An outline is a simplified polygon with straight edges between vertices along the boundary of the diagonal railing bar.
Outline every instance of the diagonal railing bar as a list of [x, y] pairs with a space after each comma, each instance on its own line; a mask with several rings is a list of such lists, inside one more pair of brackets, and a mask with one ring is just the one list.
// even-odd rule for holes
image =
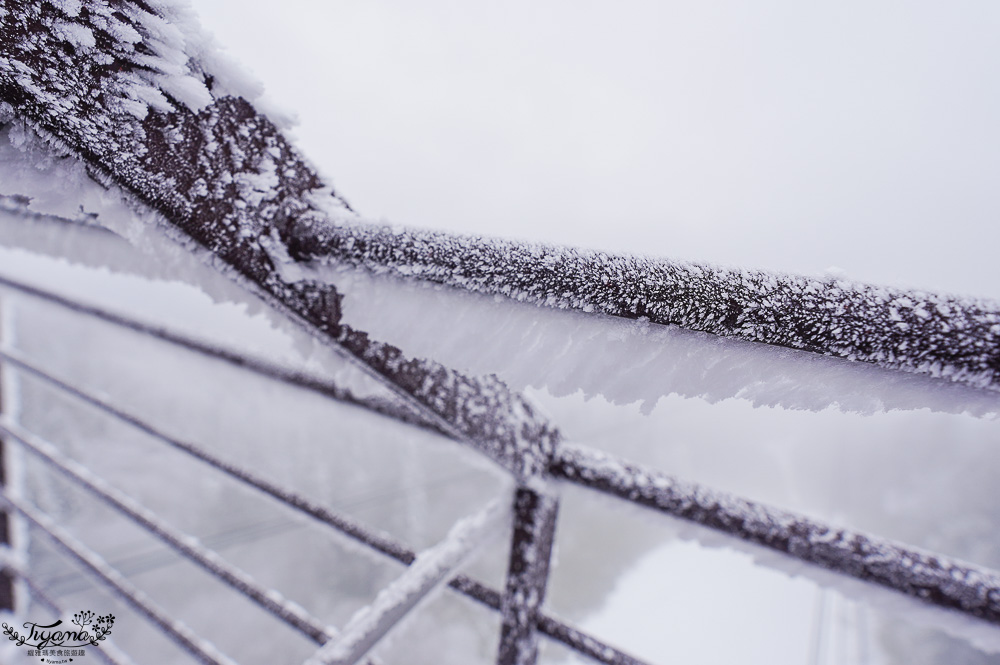
[[68, 555], [102, 581], [123, 600], [156, 625], [179, 646], [205, 665], [238, 665], [213, 645], [196, 634], [181, 621], [169, 618], [168, 613], [105, 561], [102, 557], [81, 543], [47, 515], [35, 509], [29, 504], [4, 492], [0, 494], [0, 503], [16, 511], [34, 525]]
[[150, 510], [114, 487], [82, 465], [61, 455], [58, 448], [34, 434], [0, 419], [0, 431], [18, 441], [37, 457], [145, 529], [182, 555], [198, 565], [279, 619], [319, 644], [323, 644], [336, 635], [336, 630], [313, 617], [302, 607], [286, 598], [278, 591], [261, 587], [249, 574], [226, 561], [216, 552], [207, 548], [195, 538], [172, 527]]
[[[297, 493], [270, 482], [243, 468], [217, 457], [195, 445], [166, 434], [139, 418], [120, 409], [109, 402], [93, 396], [59, 379], [8, 351], [0, 351], [0, 359], [44, 381], [50, 385], [130, 425], [167, 445], [184, 452], [225, 474], [269, 496], [290, 508], [330, 527], [350, 538], [405, 565], [410, 565], [416, 557], [415, 551], [388, 535], [338, 513]], [[542, 612], [537, 613], [538, 628], [542, 633], [576, 651], [606, 665], [644, 665], [643, 661], [617, 648], [602, 642], [563, 622]], [[502, 596], [500, 592], [464, 575], [458, 575], [448, 584], [451, 588], [495, 611], [502, 610]]]
[[562, 445], [553, 462], [554, 476], [769, 549], [819, 568], [898, 592], [918, 601], [964, 614], [1000, 627], [1000, 572], [860, 532], [828, 525], [804, 516], [675, 479], [662, 473], [622, 460], [603, 452], [573, 445]]
[[13, 576], [24, 581], [26, 586], [33, 597], [51, 611], [59, 613], [61, 610], [46, 589], [39, 585], [39, 583], [21, 567], [9, 561], [4, 561], [2, 567], [6, 570]]
[[[431, 361], [406, 358], [399, 349], [371, 339], [341, 322], [341, 296], [332, 285], [302, 276], [306, 261], [292, 253], [289, 242], [303, 224], [334, 225], [337, 213], [351, 214], [349, 206], [332, 192], [276, 126], [245, 99], [214, 90], [216, 78], [184, 49], [201, 42], [183, 23], [166, 43], [156, 29], [173, 17], [170, 3], [154, 8], [139, 0], [126, 0], [118, 12], [99, 0], [83, 0], [73, 13], [53, 12], [30, 0], [8, 0], [5, 13], [0, 14], [0, 90], [1, 112], [26, 124], [39, 138], [86, 163], [87, 172], [153, 214], [146, 219], [207, 252], [202, 257], [286, 315], [458, 439], [472, 445], [521, 479], [547, 466], [554, 430], [527, 400], [494, 377], [470, 377]], [[166, 106], [143, 102], [162, 82], [144, 82], [143, 73], [162, 56], [185, 89], [200, 93], [180, 101], [167, 90], [156, 92]], [[67, 40], [67, 35], [95, 31], [107, 37], [90, 45]], [[251, 184], [269, 180], [267, 191], [260, 193]], [[112, 68], [97, 63], [116, 62]]]
[[388, 586], [382, 589], [371, 604], [357, 613], [344, 628], [339, 638], [330, 641], [309, 658], [304, 665], [352, 665], [360, 660], [426, 597], [454, 574], [454, 570], [485, 542], [503, 529], [503, 524], [509, 515], [509, 509], [495, 501], [476, 514], [458, 521], [440, 543], [420, 553], [403, 574]]
[[[10, 572], [25, 584], [32, 598], [47, 608], [58, 617], [64, 616], [64, 611], [51, 597], [47, 590], [42, 586], [30, 575], [18, 568], [7, 566]], [[124, 652], [109, 640], [105, 640], [98, 649], [92, 651], [103, 661], [111, 665], [135, 665], [134, 661]]]
[[349, 390], [339, 386], [331, 380], [288, 368], [277, 363], [242, 352], [238, 352], [171, 330], [165, 326], [151, 324], [95, 306], [81, 303], [47, 290], [0, 275], [0, 285], [21, 293], [138, 333], [153, 337], [207, 357], [219, 360], [273, 380], [313, 392], [340, 402], [367, 409], [402, 422], [430, 430], [438, 434], [454, 439], [454, 433], [440, 427], [434, 422], [422, 417], [420, 412], [406, 410], [397, 405], [384, 400], [356, 396]]

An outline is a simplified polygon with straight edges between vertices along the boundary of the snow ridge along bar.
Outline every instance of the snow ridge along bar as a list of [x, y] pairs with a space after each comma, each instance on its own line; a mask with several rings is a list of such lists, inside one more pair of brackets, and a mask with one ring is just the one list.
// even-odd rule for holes
[[654, 323], [811, 352], [949, 380], [977, 388], [1000, 391], [1000, 302], [884, 287], [833, 279], [821, 279], [539, 244], [361, 223], [332, 227], [301, 219], [290, 237], [290, 251], [299, 258], [350, 264], [375, 271], [553, 307], [634, 319], [645, 318]]

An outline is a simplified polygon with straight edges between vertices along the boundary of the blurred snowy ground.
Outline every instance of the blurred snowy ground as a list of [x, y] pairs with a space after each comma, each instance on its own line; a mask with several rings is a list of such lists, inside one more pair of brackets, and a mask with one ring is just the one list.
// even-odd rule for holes
[[[1000, 62], [995, 37], [1000, 10], [991, 3], [848, 3], [812, 9], [791, 3], [581, 3], [333, 2], [321, 9], [300, 0], [260, 8], [208, 0], [196, 4], [206, 27], [262, 80], [273, 102], [300, 115], [299, 144], [361, 213], [402, 223], [815, 274], [835, 265], [853, 279], [992, 297], [1000, 296], [1000, 264], [995, 260], [1000, 166], [1000, 92], [985, 83]], [[915, 409], [863, 415], [832, 408], [814, 412], [667, 396], [647, 408], [518, 376], [573, 441], [603, 447], [682, 477], [999, 568], [1000, 425], [994, 420]], [[997, 663], [1000, 659], [887, 614], [860, 609], [805, 582], [756, 566], [743, 554], [680, 543], [673, 527], [568, 488], [564, 497], [549, 607], [654, 663]], [[473, 498], [488, 495], [490, 471], [454, 460], [453, 447], [386, 446], [412, 441], [410, 430], [383, 432], [332, 407], [261, 385], [222, 408], [245, 377], [167, 352], [21, 302], [19, 342], [81, 380], [86, 379], [184, 432], [266, 461], [267, 467], [340, 506], [372, 498], [368, 517], [428, 545]], [[391, 575], [347, 549], [316, 543], [308, 530], [274, 525], [296, 544], [272, 539], [267, 514], [196, 472], [181, 472], [102, 419], [89, 420], [74, 407], [34, 414], [26, 385], [25, 414], [64, 436], [73, 453], [96, 458], [171, 516], [206, 538], [230, 531], [274, 545], [245, 549], [240, 563], [320, 605], [316, 610], [341, 622]], [[210, 305], [195, 291], [101, 278], [91, 286], [75, 271], [61, 281], [134, 303], [142, 300], [173, 322], [271, 351], [291, 345], [226, 305]], [[226, 622], [234, 608], [200, 578], [176, 575], [176, 561], [142, 574], [183, 613], [248, 662], [290, 662], [293, 648], [283, 632], [262, 649], [248, 618]], [[436, 604], [394, 642], [399, 662], [489, 662], [491, 618]], [[115, 557], [155, 558], [152, 545], [119, 527], [94, 528], [99, 514], [36, 475], [37, 493]], [[37, 280], [60, 273], [48, 263], [4, 252], [2, 265]], [[362, 469], [387, 463], [408, 491], [377, 487]], [[329, 464], [316, 464], [317, 440], [337, 438]], [[144, 468], [117, 452], [124, 441], [143, 450]], [[511, 359], [490, 358], [493, 372], [512, 372]], [[308, 570], [330, 570], [320, 594]], [[406, 645], [413, 641], [442, 652], [415, 655]], [[280, 427], [264, 415], [276, 409], [290, 416]], [[191, 394], [172, 413], [179, 383]], [[163, 377], [162, 394], [152, 392], [151, 374]], [[350, 454], [351, 467], [340, 470], [334, 460]], [[553, 647], [545, 655], [557, 663], [564, 653]]]

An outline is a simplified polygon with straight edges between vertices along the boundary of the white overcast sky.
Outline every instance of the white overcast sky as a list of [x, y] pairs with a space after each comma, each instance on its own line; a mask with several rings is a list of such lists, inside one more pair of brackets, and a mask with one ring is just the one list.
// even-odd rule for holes
[[336, 0], [329, 2], [234, 3], [230, 0], [192, 0], [207, 30], [263, 82], [271, 98], [300, 117], [297, 133], [303, 150], [362, 213], [400, 223], [526, 238], [813, 274], [835, 265], [855, 279], [1000, 297], [1000, 262], [995, 260], [1000, 212], [1000, 47], [1000, 4], [986, 0], [806, 3], [796, 0], [641, 1]]

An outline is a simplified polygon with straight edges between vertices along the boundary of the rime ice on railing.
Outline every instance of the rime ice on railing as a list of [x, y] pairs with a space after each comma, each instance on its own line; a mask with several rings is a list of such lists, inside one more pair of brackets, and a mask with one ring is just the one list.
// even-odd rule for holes
[[[212, 66], [210, 49], [178, 3], [9, 0], [0, 12], [0, 123], [15, 123], [22, 141], [40, 140], [142, 208], [166, 230], [387, 385], [423, 422], [482, 451], [517, 479], [514, 533], [505, 594], [478, 588], [479, 598], [502, 611], [504, 624], [499, 661], [503, 665], [529, 665], [535, 661], [535, 630], [568, 636], [541, 612], [557, 505], [549, 474], [555, 471], [575, 481], [593, 475], [599, 490], [662, 509], [663, 479], [639, 469], [601, 476], [599, 466], [560, 447], [558, 431], [524, 398], [493, 377], [467, 377], [433, 361], [406, 357], [403, 352], [342, 323], [340, 293], [312, 269], [335, 260], [374, 270], [550, 306], [635, 318], [919, 373], [993, 391], [1000, 389], [1000, 307], [992, 302], [690, 264], [364, 225], [320, 179], [273, 123]], [[934, 601], [996, 625], [994, 573], [956, 565], [932, 570], [933, 585], [909, 581], [902, 592]], [[4, 501], [58, 541], [65, 550], [209, 662], [224, 660], [148, 603], [113, 570], [65, 536], [58, 525], [9, 494]], [[836, 552], [839, 573], [871, 580], [871, 558], [852, 541]], [[828, 549], [788, 547], [786, 553], [820, 566]], [[399, 545], [380, 543], [379, 548], [412, 565], [413, 553]], [[140, 428], [145, 425], [112, 406], [93, 399], [90, 403]], [[241, 479], [275, 496], [291, 497], [243, 472]], [[233, 476], [242, 472], [232, 465], [200, 455], [200, 459]], [[632, 662], [608, 649], [604, 663]], [[916, 574], [927, 575], [932, 562], [919, 559]], [[754, 543], [756, 531], [733, 533]], [[473, 582], [462, 580], [454, 588], [475, 589]], [[601, 649], [590, 640], [591, 655]]]

